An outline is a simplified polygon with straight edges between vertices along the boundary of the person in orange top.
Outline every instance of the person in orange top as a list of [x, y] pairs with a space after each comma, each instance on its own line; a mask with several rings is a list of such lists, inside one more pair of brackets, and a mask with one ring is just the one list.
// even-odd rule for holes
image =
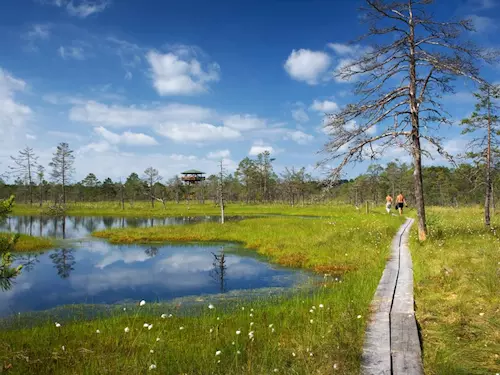
[[400, 215], [404, 214], [403, 213], [403, 208], [406, 204], [406, 200], [401, 191], [400, 193], [396, 198], [396, 208], [399, 212]]
[[387, 213], [391, 213], [390, 212], [392, 205], [393, 199], [391, 195], [389, 193], [386, 198], [386, 209]]

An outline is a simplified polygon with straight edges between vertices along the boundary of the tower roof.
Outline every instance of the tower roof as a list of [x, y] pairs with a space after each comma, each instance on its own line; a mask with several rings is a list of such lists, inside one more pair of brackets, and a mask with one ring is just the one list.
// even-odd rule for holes
[[181, 173], [182, 174], [203, 174], [205, 173], [194, 169], [190, 170], [188, 170]]

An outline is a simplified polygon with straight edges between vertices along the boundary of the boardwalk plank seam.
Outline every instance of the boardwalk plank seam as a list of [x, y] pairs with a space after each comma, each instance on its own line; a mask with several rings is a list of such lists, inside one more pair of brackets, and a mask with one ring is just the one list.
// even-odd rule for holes
[[421, 355], [421, 350], [414, 310], [413, 285], [413, 273], [411, 256], [408, 247], [409, 229], [413, 223], [413, 219], [408, 219], [399, 229], [392, 242], [391, 251], [391, 257], [388, 261], [384, 270], [370, 307], [372, 315], [366, 329], [362, 358], [362, 375], [423, 375], [423, 369]]

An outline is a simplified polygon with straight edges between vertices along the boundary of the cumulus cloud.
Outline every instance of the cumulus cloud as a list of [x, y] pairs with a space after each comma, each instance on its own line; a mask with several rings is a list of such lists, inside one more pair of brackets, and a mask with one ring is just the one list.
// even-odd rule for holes
[[241, 133], [239, 131], [223, 126], [217, 126], [206, 123], [190, 123], [188, 124], [163, 124], [156, 127], [157, 133], [174, 141], [179, 142], [209, 142], [225, 140], [233, 140], [241, 137]]
[[32, 111], [28, 106], [18, 103], [15, 99], [15, 93], [24, 91], [26, 88], [26, 82], [13, 76], [9, 73], [0, 67], [0, 134], [4, 134], [8, 131], [20, 126], [24, 125], [32, 113]]
[[286, 134], [285, 139], [291, 140], [297, 143], [298, 144], [302, 145], [310, 143], [314, 138], [313, 136], [298, 130], [295, 131], [290, 131]]
[[259, 118], [255, 116], [246, 114], [247, 115], [232, 115], [224, 118], [223, 122], [224, 126], [237, 130], [242, 131], [246, 131], [256, 129], [264, 128], [266, 125], [266, 120]]
[[299, 123], [305, 123], [309, 121], [309, 117], [307, 113], [305, 112], [304, 108], [300, 107], [292, 110], [292, 118]]
[[121, 134], [114, 133], [101, 126], [93, 130], [108, 142], [112, 144], [119, 144], [139, 146], [146, 146], [157, 145], [158, 143], [154, 138], [148, 135], [141, 133], [135, 133], [128, 131]]
[[338, 104], [334, 102], [329, 100], [320, 101], [318, 100], [314, 100], [310, 107], [310, 109], [316, 111], [324, 113], [329, 113], [337, 111], [339, 109]]
[[492, 31], [494, 31], [497, 27], [495, 21], [491, 18], [483, 16], [473, 15], [466, 16], [471, 20], [473, 25], [475, 29], [478, 33], [486, 33]]
[[31, 27], [30, 31], [29, 31], [23, 35], [23, 38], [29, 40], [33, 41], [38, 39], [42, 40], [46, 40], [50, 38], [50, 32], [51, 26], [48, 24], [33, 24]]
[[230, 156], [230, 150], [226, 149], [224, 150], [219, 150], [211, 152], [210, 151], [207, 155], [207, 158], [212, 159], [220, 159], [229, 158]]
[[163, 54], [153, 50], [148, 52], [146, 57], [150, 65], [154, 88], [161, 96], [176, 95], [191, 95], [206, 92], [210, 82], [218, 81], [220, 68], [217, 63], [208, 64], [204, 69], [200, 62], [195, 57], [187, 55], [187, 48], [183, 49], [177, 49], [176, 51]]
[[332, 73], [333, 78], [336, 82], [341, 83], [355, 82], [359, 77], [355, 76], [350, 78], [343, 77], [339, 75], [342, 71], [349, 67], [349, 71], [355, 72], [359, 69], [356, 65], [350, 66], [352, 63], [367, 53], [373, 50], [371, 47], [357, 44], [349, 44], [333, 43], [329, 43], [328, 47], [332, 49], [337, 57], [335, 67]]
[[267, 146], [259, 143], [252, 145], [250, 150], [249, 151], [249, 156], [256, 156], [267, 151], [268, 152], [272, 154], [275, 153], [275, 149], [271, 146]]
[[331, 63], [331, 59], [329, 55], [321, 51], [314, 51], [306, 49], [301, 49], [297, 50], [293, 50], [284, 65], [286, 71], [294, 80], [303, 81], [311, 85], [316, 85], [327, 70]]

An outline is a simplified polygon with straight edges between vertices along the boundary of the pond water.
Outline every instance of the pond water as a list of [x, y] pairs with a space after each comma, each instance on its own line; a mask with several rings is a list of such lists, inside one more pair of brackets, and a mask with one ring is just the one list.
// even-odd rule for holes
[[[85, 218], [67, 217], [66, 219], [13, 217], [0, 225], [0, 230], [13, 229], [23, 233], [30, 233], [30, 229], [35, 227], [43, 234], [72, 239], [59, 241], [58, 247], [40, 254], [16, 255], [16, 264], [24, 264], [22, 272], [13, 282], [0, 288], [0, 317], [22, 312], [44, 310], [67, 304], [112, 304], [136, 302], [143, 299], [150, 301], [166, 301], [181, 297], [225, 293], [231, 291], [274, 287], [285, 288], [292, 287], [308, 278], [305, 273], [272, 265], [253, 251], [246, 250], [235, 244], [206, 243], [137, 245], [113, 245], [101, 240], [88, 238], [88, 234], [94, 230], [108, 227], [127, 226], [163, 225], [163, 219], [109, 219], [105, 225], [105, 218]], [[180, 219], [167, 218], [169, 224], [181, 224]], [[212, 220], [206, 217], [197, 220]]]

